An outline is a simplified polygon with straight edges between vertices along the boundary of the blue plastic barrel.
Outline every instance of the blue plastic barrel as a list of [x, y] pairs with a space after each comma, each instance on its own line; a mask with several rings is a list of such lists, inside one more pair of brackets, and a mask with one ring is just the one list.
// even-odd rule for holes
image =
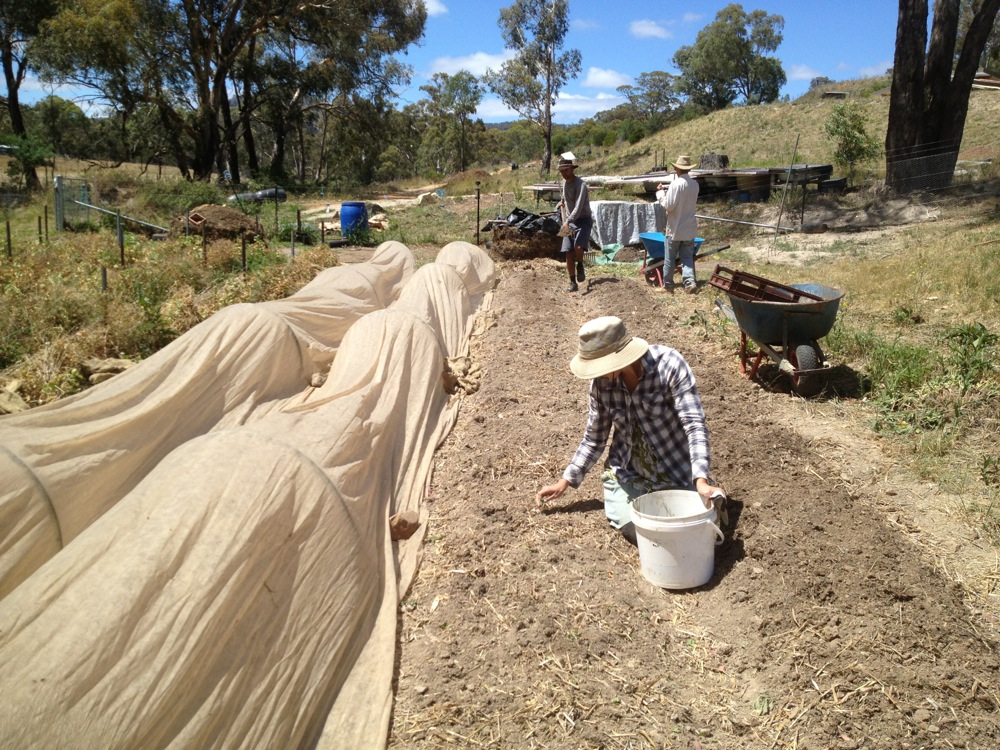
[[366, 229], [368, 225], [368, 217], [366, 207], [364, 202], [343, 202], [341, 206], [340, 222], [341, 224], [341, 236], [346, 237], [360, 230]]

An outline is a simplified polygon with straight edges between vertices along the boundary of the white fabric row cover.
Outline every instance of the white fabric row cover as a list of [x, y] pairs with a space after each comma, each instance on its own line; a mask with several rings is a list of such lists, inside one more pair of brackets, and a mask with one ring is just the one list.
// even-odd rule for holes
[[[153, 748], [383, 748], [388, 734], [398, 601], [414, 577], [424, 527], [407, 542], [390, 542], [387, 518], [404, 510], [419, 512], [435, 449], [455, 421], [459, 401], [444, 390], [443, 369], [448, 358], [467, 356], [474, 315], [488, 305], [495, 274], [490, 258], [470, 243], [452, 243], [416, 272], [411, 253], [399, 243], [386, 243], [364, 264], [329, 269], [288, 300], [225, 309], [144, 362], [75, 398], [0, 420], [3, 559], [7, 585], [0, 612], [0, 748]], [[330, 367], [323, 386], [308, 387], [310, 377]]]

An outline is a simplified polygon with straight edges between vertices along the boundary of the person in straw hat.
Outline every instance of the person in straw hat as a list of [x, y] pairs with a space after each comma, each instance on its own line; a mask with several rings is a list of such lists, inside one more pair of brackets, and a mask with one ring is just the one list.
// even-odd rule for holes
[[586, 279], [583, 261], [593, 225], [593, 217], [590, 206], [589, 189], [585, 181], [575, 175], [576, 166], [574, 153], [569, 152], [561, 154], [558, 164], [558, 169], [563, 181], [561, 189], [561, 199], [557, 207], [562, 217], [562, 226], [558, 235], [563, 237], [561, 251], [564, 257], [569, 278], [568, 292], [578, 292], [578, 282], [582, 283]]
[[694, 267], [695, 240], [698, 229], [698, 223], [695, 214], [699, 188], [697, 181], [688, 173], [697, 166], [692, 163], [690, 156], [682, 155], [672, 165], [675, 173], [669, 184], [659, 184], [656, 196], [659, 203], [664, 207], [667, 219], [666, 226], [667, 243], [663, 277], [665, 288], [673, 292], [673, 271], [680, 257], [683, 287], [687, 293], [697, 293], [697, 284]]
[[631, 502], [642, 494], [672, 488], [696, 490], [708, 508], [715, 498], [725, 497], [724, 491], [710, 479], [709, 438], [702, 406], [692, 371], [680, 352], [666, 346], [649, 344], [644, 340], [629, 334], [621, 318], [606, 316], [586, 322], [579, 331], [578, 353], [571, 359], [570, 368], [576, 377], [590, 381], [589, 413], [584, 436], [563, 475], [556, 483], [543, 487], [535, 497], [539, 506], [562, 495], [568, 487], [578, 488], [587, 472], [594, 466], [611, 438], [603, 476], [605, 512], [610, 524], [635, 544], [635, 530], [631, 520]]

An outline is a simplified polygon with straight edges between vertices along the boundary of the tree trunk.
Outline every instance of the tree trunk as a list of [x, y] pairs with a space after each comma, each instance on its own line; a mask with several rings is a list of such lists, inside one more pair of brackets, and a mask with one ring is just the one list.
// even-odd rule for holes
[[[15, 67], [14, 51], [9, 38], [4, 38], [0, 44], [0, 53], [7, 90], [7, 108], [13, 134], [22, 138], [27, 135], [19, 100], [19, 88], [23, 80], [25, 69], [23, 63]], [[26, 169], [24, 174], [26, 187], [29, 192], [35, 192], [40, 191], [42, 186], [34, 169]]]
[[227, 96], [223, 101], [222, 110], [224, 129], [224, 137], [226, 149], [227, 164], [230, 174], [230, 182], [234, 185], [241, 184], [237, 135], [237, 123], [233, 121], [231, 107]]
[[551, 171], [552, 153], [552, 84], [554, 61], [554, 51], [550, 46], [547, 62], [545, 90], [545, 101], [542, 127], [544, 135], [545, 146], [542, 163], [542, 173], [547, 174]]
[[900, 0], [886, 145], [886, 185], [899, 192], [947, 187], [951, 182], [961, 143], [975, 72], [1000, 8], [1000, 0], [982, 0], [961, 45], [958, 63], [952, 68], [957, 37], [960, 0], [937, 0], [934, 9], [934, 22], [929, 49], [927, 43], [928, 0]]

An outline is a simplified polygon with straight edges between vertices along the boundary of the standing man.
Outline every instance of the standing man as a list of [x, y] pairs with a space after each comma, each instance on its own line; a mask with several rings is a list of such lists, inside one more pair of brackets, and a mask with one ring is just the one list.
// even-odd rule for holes
[[589, 414], [583, 438], [560, 480], [541, 489], [535, 497], [538, 504], [560, 497], [570, 485], [576, 489], [604, 451], [609, 436], [611, 441], [603, 475], [605, 511], [610, 524], [635, 544], [635, 532], [631, 517], [631, 502], [642, 494], [667, 489], [697, 490], [706, 507], [712, 507], [713, 498], [724, 497], [724, 491], [712, 483], [709, 472], [709, 441], [703, 410], [692, 371], [680, 353], [670, 347], [649, 344], [643, 339], [629, 335], [622, 320], [609, 315], [586, 322], [580, 330], [578, 352], [569, 367], [578, 378], [590, 380]]
[[575, 175], [576, 166], [574, 153], [568, 152], [560, 155], [558, 169], [563, 181], [559, 206], [563, 224], [558, 235], [563, 237], [561, 251], [564, 255], [569, 279], [568, 292], [578, 292], [578, 282], [585, 281], [585, 273], [583, 261], [585, 251], [588, 245], [593, 223], [593, 217], [591, 212], [588, 185], [581, 179]]
[[695, 215], [699, 188], [697, 181], [688, 174], [694, 167], [689, 156], [680, 155], [676, 163], [672, 163], [675, 173], [669, 185], [658, 184], [657, 200], [664, 207], [667, 217], [667, 249], [663, 272], [664, 288], [673, 291], [673, 275], [679, 256], [681, 264], [682, 281], [685, 291], [692, 294], [697, 292], [697, 287], [694, 266], [695, 239], [697, 235], [698, 225]]

